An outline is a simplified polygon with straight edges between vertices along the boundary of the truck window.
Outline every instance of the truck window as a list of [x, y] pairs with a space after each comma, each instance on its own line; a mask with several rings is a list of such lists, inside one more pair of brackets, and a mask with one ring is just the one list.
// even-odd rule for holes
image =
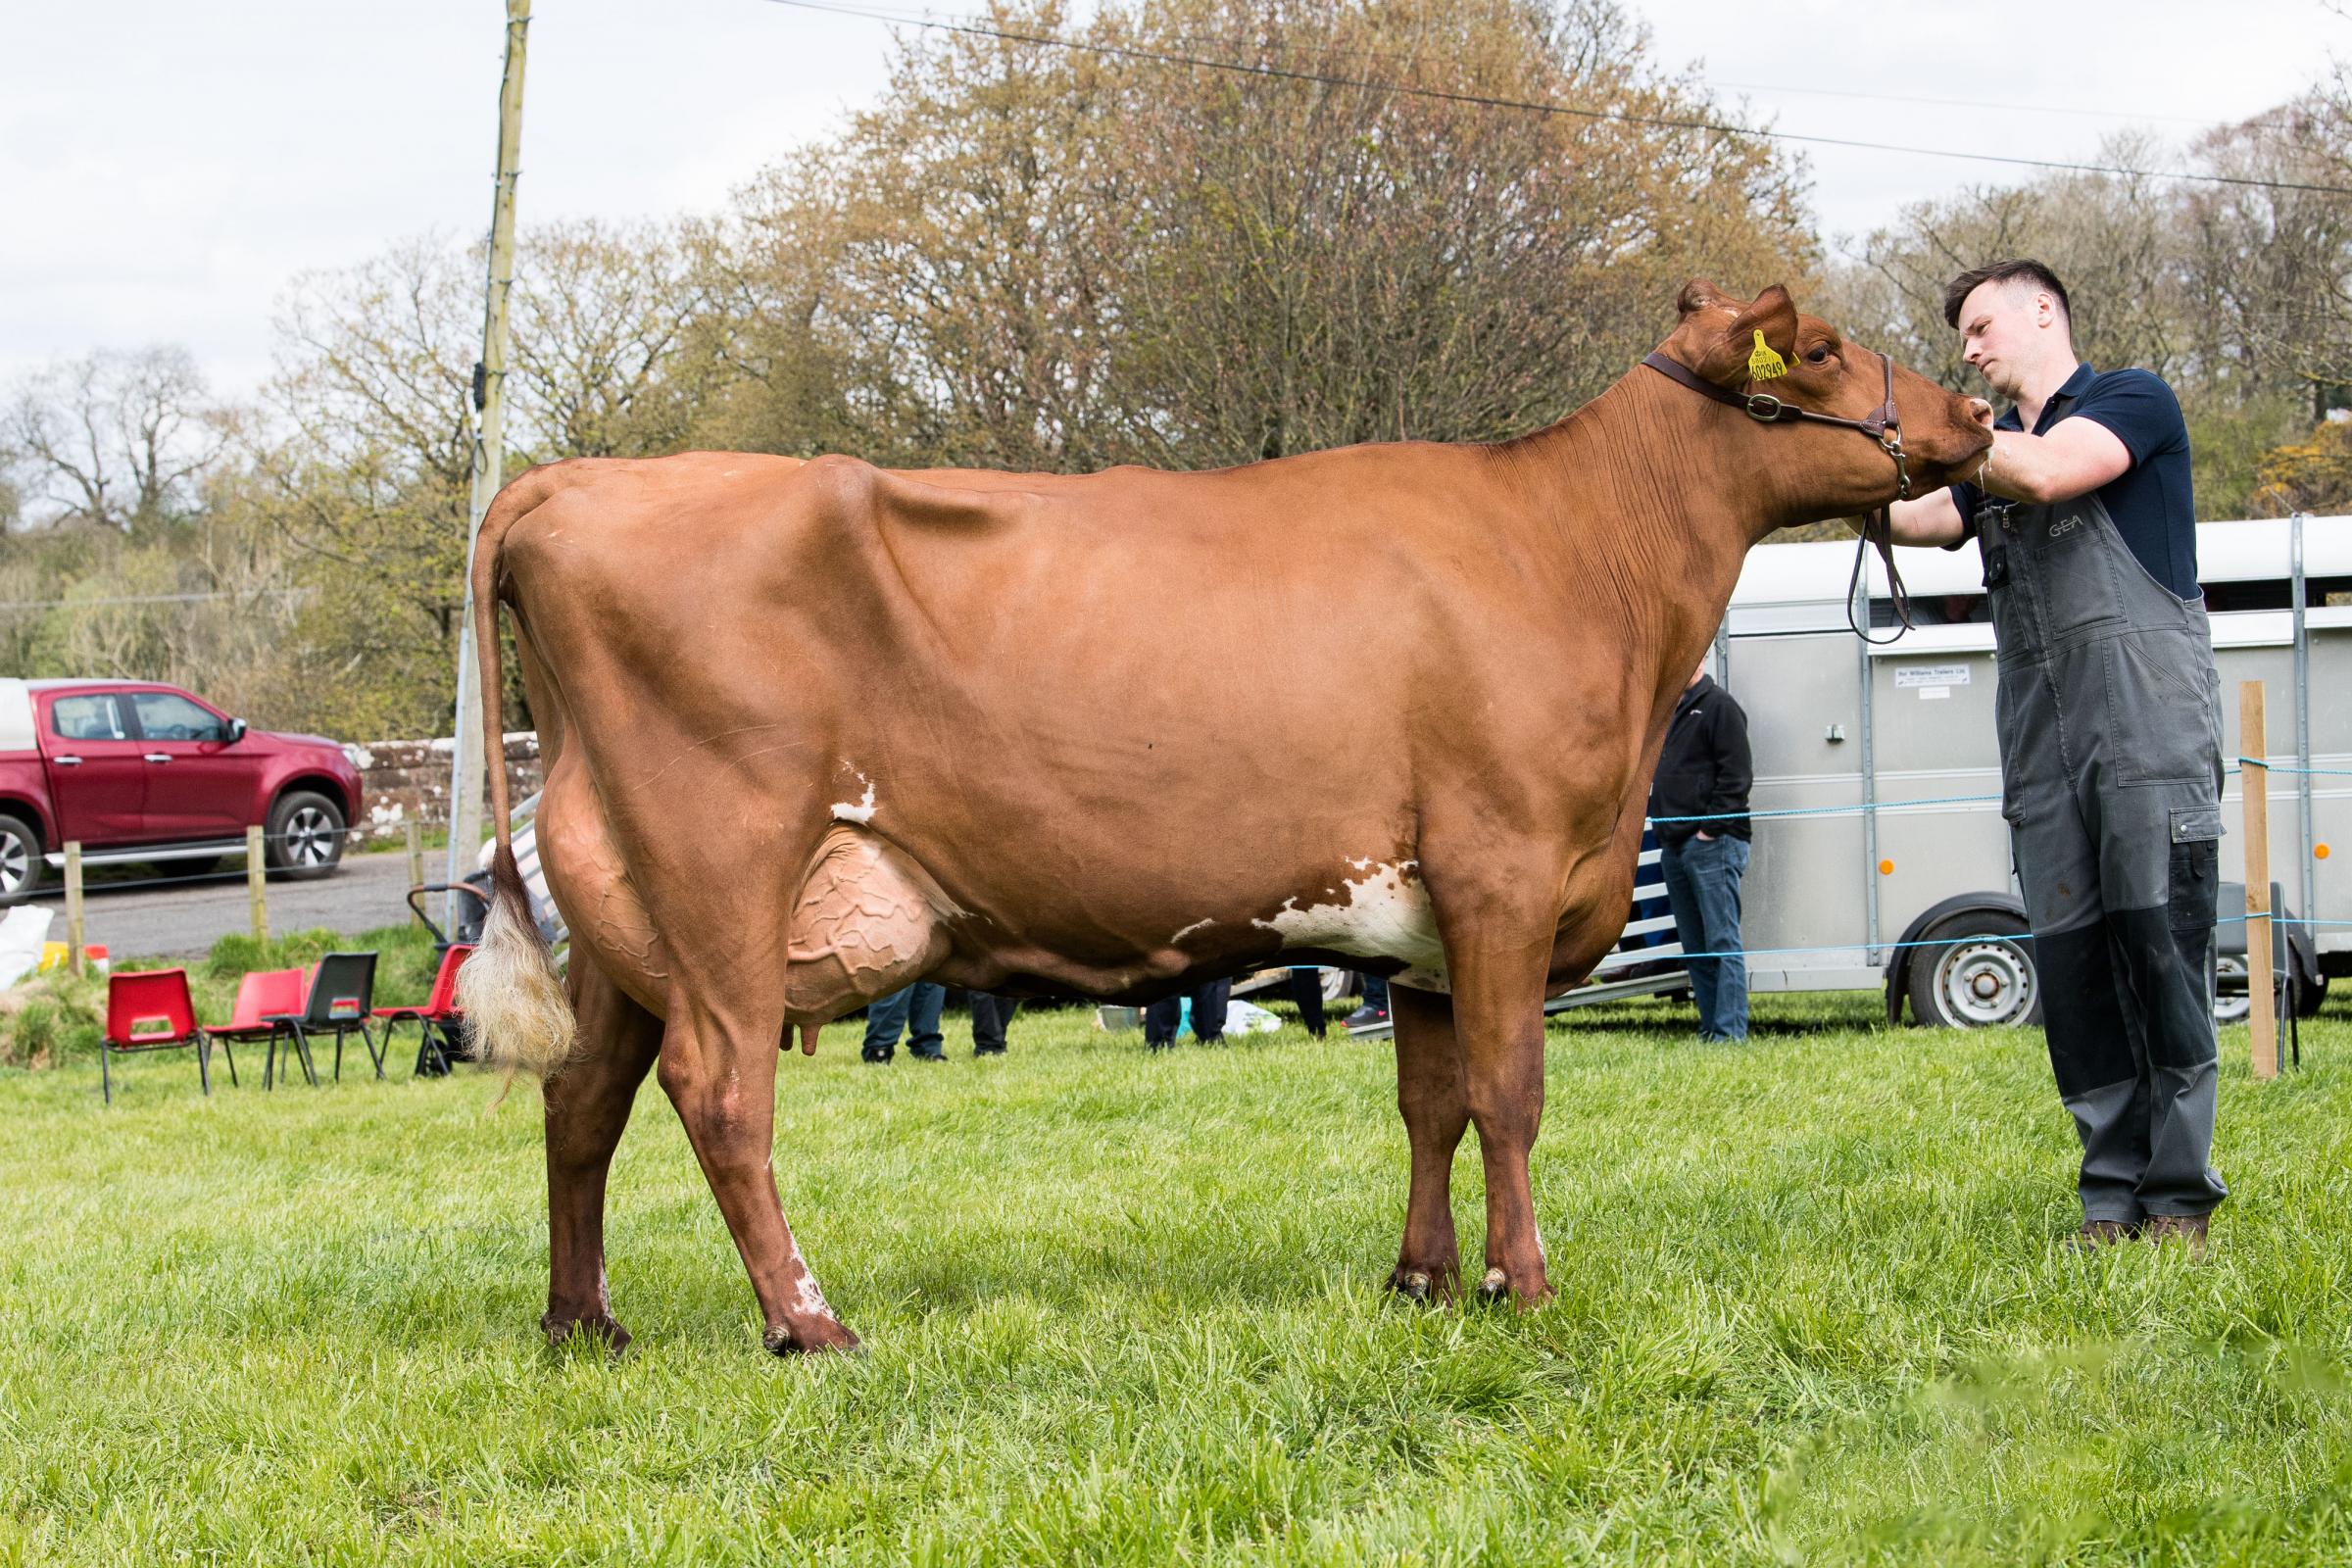
[[227, 739], [227, 725], [203, 707], [177, 694], [158, 692], [139, 692], [131, 695], [141, 732], [147, 740], [191, 742], [223, 741]]
[[67, 740], [95, 741], [127, 739], [116, 699], [110, 695], [61, 696], [52, 706], [52, 728], [57, 735]]

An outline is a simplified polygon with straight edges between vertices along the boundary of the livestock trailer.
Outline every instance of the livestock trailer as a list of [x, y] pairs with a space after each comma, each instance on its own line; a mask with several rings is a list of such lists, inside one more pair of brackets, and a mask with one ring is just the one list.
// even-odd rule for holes
[[[2034, 1014], [2038, 990], [1999, 798], [1993, 637], [1975, 542], [1954, 551], [1898, 547], [1895, 561], [1912, 598], [1914, 628], [1891, 641], [1868, 645], [1851, 632], [1849, 614], [1888, 639], [1897, 625], [1880, 561], [1868, 560], [1867, 605], [1846, 601], [1854, 547], [1840, 542], [1766, 546], [1750, 551], [1715, 644], [1714, 674], [1747, 710], [1754, 759], [1753, 854], [1741, 895], [1750, 992], [1884, 989], [1891, 1019], [1908, 1000], [1920, 1021], [1963, 1026], [2021, 1021]], [[2294, 944], [2323, 976], [2352, 972], [2352, 516], [2200, 523], [2197, 553], [2223, 689], [2225, 878], [2240, 880], [2239, 682], [2265, 683], [2272, 880], [2280, 887]], [[1554, 1007], [1685, 986], [1652, 845], [1645, 841], [1635, 907], [1624, 938], [1587, 985]], [[2220, 948], [2243, 952], [2242, 894], [2225, 898]]]

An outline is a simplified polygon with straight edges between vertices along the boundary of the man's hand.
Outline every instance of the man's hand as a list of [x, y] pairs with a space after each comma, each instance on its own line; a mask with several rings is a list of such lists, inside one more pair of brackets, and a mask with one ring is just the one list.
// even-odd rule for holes
[[2066, 417], [2056, 422], [2044, 436], [2034, 436], [2009, 430], [1999, 431], [1975, 483], [1991, 494], [2034, 504], [2048, 504], [2075, 499], [2115, 480], [2132, 466], [2130, 451], [2113, 431], [2089, 418]]
[[[1891, 533], [1894, 543], [1910, 546], [1940, 546], [1958, 541], [1965, 536], [1965, 523], [1949, 489], [1939, 487], [1931, 494], [1915, 500], [1895, 502], [1889, 509]], [[1848, 519], [1859, 533], [1858, 519]]]

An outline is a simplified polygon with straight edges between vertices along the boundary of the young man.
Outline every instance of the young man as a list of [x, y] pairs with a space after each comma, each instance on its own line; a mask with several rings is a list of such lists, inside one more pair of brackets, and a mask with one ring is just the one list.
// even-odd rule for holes
[[1746, 815], [1753, 773], [1744, 710], [1707, 675], [1703, 660], [1690, 677], [1671, 718], [1653, 781], [1647, 811], [1656, 822], [1662, 871], [1681, 948], [1692, 956], [1688, 963], [1702, 1041], [1743, 1041], [1747, 1036], [1748, 999], [1740, 932], [1740, 882], [1748, 863], [1751, 827]]
[[1946, 288], [1945, 318], [1964, 337], [1966, 362], [2011, 404], [1977, 479], [1893, 508], [1897, 541], [1956, 548], [1973, 536], [1981, 545], [1998, 650], [1997, 714], [2007, 818], [2033, 931], [2047, 1041], [2058, 1088], [2082, 1143], [2080, 1246], [2098, 1247], [2135, 1236], [2204, 1248], [2210, 1212], [2228, 1192], [2208, 1163], [2215, 1117], [2217, 1050], [2208, 998], [2221, 828], [2219, 683], [2197, 576], [2188, 436], [2172, 389], [2144, 369], [2096, 372], [2074, 355], [2066, 289], [2045, 265], [2022, 258], [1963, 272]]

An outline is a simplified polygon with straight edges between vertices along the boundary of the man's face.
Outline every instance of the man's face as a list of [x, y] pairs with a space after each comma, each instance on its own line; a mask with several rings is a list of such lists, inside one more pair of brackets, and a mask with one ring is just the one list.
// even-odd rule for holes
[[2041, 351], [2046, 332], [2054, 320], [2054, 301], [2027, 280], [1992, 281], [1981, 284], [1966, 298], [1959, 316], [1966, 363], [1977, 369], [1995, 393], [2014, 402], [2021, 396], [2026, 372]]
[[1686, 683], [1686, 690], [1694, 685], [1707, 676], [1709, 664], [1707, 658], [1703, 657], [1692, 671]]

